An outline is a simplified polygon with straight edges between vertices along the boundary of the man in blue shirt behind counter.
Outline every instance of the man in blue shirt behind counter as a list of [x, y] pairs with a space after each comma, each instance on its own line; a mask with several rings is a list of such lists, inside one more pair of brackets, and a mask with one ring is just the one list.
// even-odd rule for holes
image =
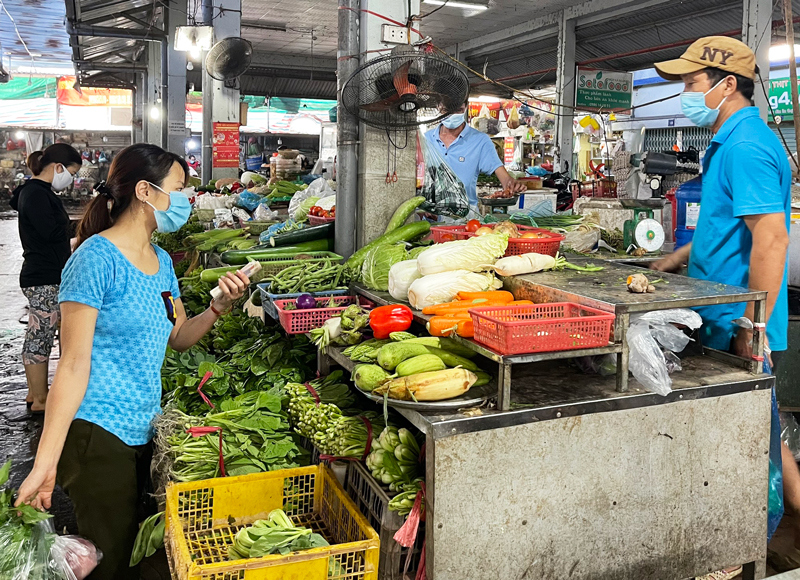
[[[760, 117], [752, 102], [757, 70], [754, 54], [747, 45], [733, 38], [714, 36], [699, 39], [678, 59], [654, 64], [658, 73], [667, 80], [682, 80], [686, 86], [681, 96], [682, 111], [695, 125], [708, 128], [715, 134], [705, 154], [700, 214], [692, 243], [653, 265], [656, 270], [675, 271], [688, 260], [690, 277], [767, 292], [767, 341], [773, 356], [766, 355], [769, 362], [777, 364], [779, 356], [787, 347], [788, 310], [787, 287], [787, 253], [789, 241], [791, 173], [786, 154], [774, 133]], [[700, 308], [697, 312], [703, 317], [702, 340], [705, 346], [732, 352], [746, 358], [752, 357], [753, 331], [734, 325], [734, 320], [743, 316], [753, 321], [754, 306], [753, 302]], [[800, 473], [791, 453], [784, 444], [782, 450], [785, 505], [796, 517], [800, 516]], [[795, 521], [795, 544], [800, 548], [800, 522]]]
[[469, 102], [464, 102], [438, 126], [428, 131], [425, 136], [429, 143], [434, 146], [465, 187], [470, 207], [477, 209], [477, 181], [479, 173], [490, 174], [495, 173], [504, 189], [516, 193], [527, 190], [525, 185], [514, 180], [505, 169], [490, 138], [486, 135], [469, 126], [466, 120], [466, 110]]

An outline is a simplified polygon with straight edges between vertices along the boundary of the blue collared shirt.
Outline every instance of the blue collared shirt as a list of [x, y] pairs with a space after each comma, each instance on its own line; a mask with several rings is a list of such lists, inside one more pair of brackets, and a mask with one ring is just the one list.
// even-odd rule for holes
[[429, 143], [433, 145], [456, 175], [464, 186], [471, 206], [477, 206], [477, 181], [479, 173], [492, 174], [503, 165], [490, 138], [484, 134], [467, 125], [451, 145], [447, 148], [442, 141], [439, 134], [440, 125], [428, 131], [425, 136]]
[[[700, 215], [693, 238], [689, 266], [689, 275], [696, 278], [748, 288], [752, 235], [743, 218], [747, 216], [780, 213], [785, 213], [787, 232], [790, 225], [791, 173], [786, 154], [777, 137], [760, 118], [757, 107], [747, 107], [730, 116], [713, 138], [704, 158]], [[702, 329], [703, 345], [728, 351], [731, 340], [738, 329], [731, 321], [744, 315], [746, 303], [697, 308], [704, 321]], [[771, 350], [782, 351], [787, 349], [788, 307], [787, 289], [788, 255], [782, 286], [767, 326], [767, 336]]]

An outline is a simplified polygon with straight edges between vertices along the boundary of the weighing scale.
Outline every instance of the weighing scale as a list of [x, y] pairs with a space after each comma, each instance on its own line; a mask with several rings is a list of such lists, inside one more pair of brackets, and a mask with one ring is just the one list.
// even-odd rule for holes
[[654, 219], [654, 214], [652, 209], [638, 207], [633, 209], [634, 215], [633, 219], [625, 221], [624, 226], [624, 245], [627, 250], [632, 247], [644, 249], [648, 253], [658, 252], [663, 246], [665, 241], [665, 235], [663, 227], [658, 221]]

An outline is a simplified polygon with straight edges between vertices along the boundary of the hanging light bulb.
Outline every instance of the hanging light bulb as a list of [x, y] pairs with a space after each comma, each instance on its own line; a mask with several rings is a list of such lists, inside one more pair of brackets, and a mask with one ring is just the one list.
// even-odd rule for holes
[[187, 61], [186, 69], [190, 71], [193, 70], [194, 67], [192, 62], [191, 61]]
[[161, 113], [160, 108], [155, 105], [151, 107], [150, 112], [149, 114], [151, 119], [156, 120], [160, 118]]

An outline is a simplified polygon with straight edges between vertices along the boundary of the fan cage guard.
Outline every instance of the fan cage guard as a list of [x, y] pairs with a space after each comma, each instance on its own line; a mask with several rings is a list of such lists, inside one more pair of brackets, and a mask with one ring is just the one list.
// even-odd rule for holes
[[237, 78], [247, 70], [252, 60], [253, 49], [250, 41], [239, 37], [230, 37], [221, 40], [212, 46], [205, 59], [205, 69], [213, 79], [220, 81], [227, 81]]
[[[438, 122], [457, 109], [466, 101], [469, 93], [469, 81], [463, 70], [440, 57], [419, 53], [405, 53], [379, 57], [364, 64], [348, 79], [342, 90], [342, 103], [346, 110], [366, 124], [381, 129], [404, 129]], [[444, 114], [440, 109], [440, 105], [445, 109]]]

